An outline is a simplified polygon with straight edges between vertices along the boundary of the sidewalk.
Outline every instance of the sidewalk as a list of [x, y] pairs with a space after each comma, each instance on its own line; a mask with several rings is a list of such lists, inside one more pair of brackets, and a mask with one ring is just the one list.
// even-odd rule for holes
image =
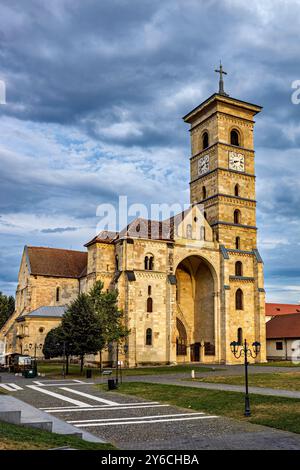
[[16, 398], [9, 395], [0, 395], [0, 415], [3, 413], [15, 412], [15, 417], [17, 412], [21, 412], [21, 416], [15, 420], [9, 422], [14, 422], [14, 424], [20, 424], [25, 426], [36, 427], [41, 429], [50, 430], [48, 425], [52, 423], [52, 432], [54, 433], [66, 435], [82, 435], [82, 439], [91, 442], [105, 443], [107, 442], [88, 432], [82, 432], [72, 425], [53, 416], [28, 404]]
[[[243, 392], [245, 391], [245, 387], [242, 385], [233, 385], [214, 383], [193, 382], [189, 380], [184, 380], [187, 378], [182, 375], [182, 379], [178, 378], [171, 377], [143, 376], [132, 376], [130, 377], [126, 377], [124, 381], [129, 382], [142, 382], [162, 384], [181, 386], [224, 391]], [[263, 395], [292, 398], [296, 399], [300, 399], [300, 391], [293, 391], [278, 389], [267, 388], [257, 387], [249, 387], [249, 392], [254, 394]]]

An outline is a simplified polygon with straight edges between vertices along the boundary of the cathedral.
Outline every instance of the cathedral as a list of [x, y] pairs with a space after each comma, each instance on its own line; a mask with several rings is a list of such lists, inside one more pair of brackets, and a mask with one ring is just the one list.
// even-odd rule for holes
[[124, 314], [124, 320], [130, 331], [126, 347], [122, 353], [124, 363], [130, 367], [149, 364], [172, 364], [190, 362], [230, 364], [240, 362], [231, 353], [230, 342], [237, 341], [240, 345], [245, 338], [251, 344], [255, 341], [261, 342], [261, 352], [256, 361], [262, 362], [266, 360], [265, 321], [265, 298], [263, 264], [257, 246], [255, 183], [254, 116], [262, 110], [260, 106], [230, 97], [224, 90], [222, 65], [220, 68], [219, 90], [183, 117], [184, 121], [190, 126], [191, 146], [190, 169], [190, 209], [160, 222], [138, 218], [119, 232], [103, 231], [85, 245], [86, 251], [76, 251], [52, 248], [25, 246], [21, 262], [16, 295], [16, 311], [0, 330], [0, 341], [5, 344], [6, 353], [16, 352], [41, 357], [43, 344], [48, 331], [58, 325], [68, 305], [81, 292], [88, 292], [96, 280], [103, 280], [105, 289], [117, 288], [119, 293], [119, 305]]

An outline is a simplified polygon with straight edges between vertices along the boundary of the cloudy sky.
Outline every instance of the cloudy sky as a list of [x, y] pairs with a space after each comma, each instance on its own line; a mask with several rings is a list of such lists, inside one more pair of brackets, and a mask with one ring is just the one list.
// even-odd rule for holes
[[262, 105], [265, 109], [256, 120], [256, 157], [259, 247], [265, 262], [267, 297], [269, 301], [300, 302], [300, 212], [300, 106], [291, 103], [292, 81], [300, 79], [300, 0], [290, 0], [70, 0], [28, 1], [0, 0], [0, 78], [6, 82], [8, 103], [0, 106], [0, 290], [11, 294], [15, 290], [21, 253], [25, 244], [82, 249], [82, 244], [95, 235], [98, 220], [96, 210], [99, 204], [117, 201], [119, 194], [127, 195], [130, 203], [173, 202], [187, 203], [189, 199], [189, 132], [181, 117], [217, 90], [217, 77], [214, 71], [221, 57], [227, 71], [226, 90], [231, 96]]

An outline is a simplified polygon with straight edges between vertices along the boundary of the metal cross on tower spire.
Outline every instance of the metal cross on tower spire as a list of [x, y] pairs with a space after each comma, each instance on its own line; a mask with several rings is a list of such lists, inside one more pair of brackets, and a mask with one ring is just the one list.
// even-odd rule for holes
[[225, 94], [224, 87], [223, 74], [226, 75], [227, 75], [227, 72], [224, 71], [222, 65], [220, 60], [220, 68], [214, 71], [220, 74], [219, 85], [219, 92], [218, 92], [220, 95], [229, 96], [226, 92]]

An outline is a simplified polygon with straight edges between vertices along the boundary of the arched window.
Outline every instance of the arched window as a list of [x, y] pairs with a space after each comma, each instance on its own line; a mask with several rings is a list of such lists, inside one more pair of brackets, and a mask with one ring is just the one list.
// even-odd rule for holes
[[149, 258], [147, 255], [144, 260], [144, 266], [145, 270], [148, 270], [149, 268]]
[[237, 342], [239, 346], [242, 346], [243, 342], [243, 332], [242, 328], [238, 328], [237, 333]]
[[236, 237], [235, 243], [235, 247], [238, 251], [240, 248], [240, 237]]
[[243, 293], [241, 289], [237, 289], [235, 299], [236, 306], [236, 310], [243, 310]]
[[206, 187], [204, 185], [202, 188], [202, 199], [206, 199], [207, 195]]
[[237, 261], [235, 264], [235, 275], [238, 276], [243, 276], [243, 266], [241, 261]]
[[152, 290], [152, 288], [149, 284], [148, 289], [148, 296], [151, 296]]
[[203, 146], [202, 144], [203, 149], [204, 149], [208, 148], [209, 144], [209, 137], [207, 132], [204, 132], [203, 136], [202, 137], [202, 142]]
[[152, 256], [150, 256], [149, 261], [149, 270], [153, 270], [154, 268], [154, 257]]
[[239, 184], [236, 184], [234, 190], [234, 194], [235, 196], [239, 196]]
[[239, 134], [237, 130], [232, 130], [230, 134], [230, 141], [231, 145], [238, 146], [240, 146], [240, 138]]
[[153, 311], [153, 301], [151, 297], [148, 297], [147, 302], [147, 313], [152, 313]]
[[56, 302], [59, 302], [60, 298], [60, 289], [58, 286], [56, 289]]
[[150, 328], [149, 327], [146, 331], [146, 345], [151, 346], [152, 344], [152, 329]]
[[234, 223], [236, 224], [240, 224], [241, 222], [241, 214], [240, 210], [236, 209], [234, 212]]
[[119, 271], [119, 259], [117, 254], [115, 257], [115, 265], [116, 271]]
[[191, 239], [192, 237], [192, 225], [190, 224], [188, 224], [186, 228], [186, 238]]

